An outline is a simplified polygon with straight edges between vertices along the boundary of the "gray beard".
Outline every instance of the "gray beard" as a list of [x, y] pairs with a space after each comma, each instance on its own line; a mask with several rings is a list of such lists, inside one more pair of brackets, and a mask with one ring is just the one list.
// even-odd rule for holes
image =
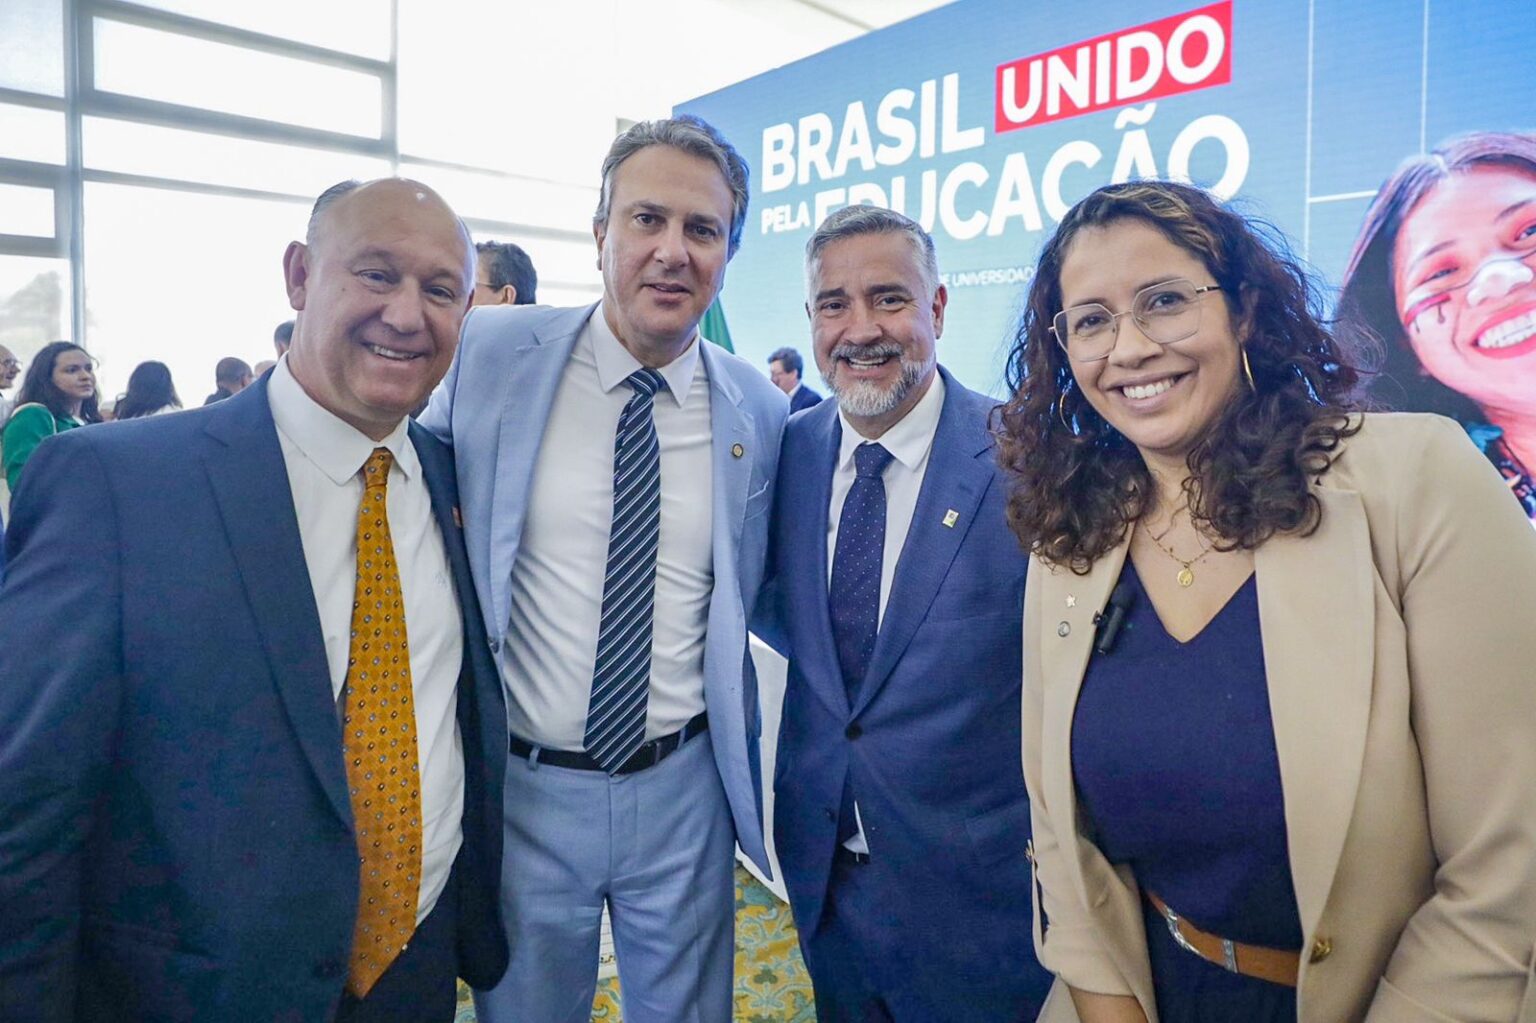
[[837, 383], [824, 373], [823, 381], [839, 402], [839, 407], [848, 415], [859, 418], [873, 418], [886, 415], [900, 405], [917, 385], [926, 377], [936, 364], [936, 353], [928, 359], [918, 362], [901, 359], [901, 376], [887, 389], [871, 382], [857, 381], [847, 385]]

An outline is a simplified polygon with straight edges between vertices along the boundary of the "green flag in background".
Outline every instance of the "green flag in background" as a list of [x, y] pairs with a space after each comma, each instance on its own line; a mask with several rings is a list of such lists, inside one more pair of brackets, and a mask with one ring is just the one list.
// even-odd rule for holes
[[706, 311], [700, 323], [699, 330], [706, 339], [734, 353], [734, 349], [724, 312], [717, 298]]

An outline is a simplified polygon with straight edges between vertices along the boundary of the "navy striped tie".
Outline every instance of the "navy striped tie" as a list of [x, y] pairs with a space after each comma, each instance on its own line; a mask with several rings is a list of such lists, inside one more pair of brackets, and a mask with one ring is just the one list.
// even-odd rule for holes
[[660, 520], [660, 472], [659, 447], [653, 419], [653, 397], [666, 383], [654, 369], [644, 368], [630, 375], [625, 382], [635, 391], [621, 413], [616, 432], [614, 463], [613, 512], [593, 681], [584, 739], [585, 750], [606, 772], [615, 772], [644, 743], [652, 645], [656, 563]]

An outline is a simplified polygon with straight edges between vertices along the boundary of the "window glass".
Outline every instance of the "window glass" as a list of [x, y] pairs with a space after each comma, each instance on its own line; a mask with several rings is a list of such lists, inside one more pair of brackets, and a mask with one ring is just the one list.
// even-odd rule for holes
[[65, 132], [65, 118], [61, 111], [43, 109], [0, 103], [0, 158], [63, 165], [66, 159]]
[[583, 233], [590, 231], [591, 219], [599, 198], [599, 188], [574, 186], [524, 178], [509, 178], [502, 175], [447, 169], [401, 160], [400, 175], [417, 179], [437, 190], [461, 217], [501, 221]]
[[183, 402], [197, 405], [213, 388], [214, 366], [221, 357], [236, 356], [251, 364], [274, 357], [271, 336], [276, 324], [293, 316], [283, 287], [282, 256], [290, 240], [302, 239], [308, 214], [308, 203], [211, 196], [149, 188], [89, 182], [85, 186], [85, 259], [90, 351], [99, 361], [102, 393], [114, 396], [125, 388], [128, 375], [139, 362], [155, 358], [168, 364]]
[[0, 182], [0, 234], [17, 235], [52, 239], [55, 235], [54, 189]]
[[[613, 16], [614, 0], [565, 0], [550, 4], [492, 4], [477, 0], [399, 0], [398, 110], [400, 151], [406, 155], [476, 166], [537, 178], [596, 184], [601, 161], [614, 134], [611, 81], [607, 73], [613, 44], [607, 27]], [[549, 40], [572, 38], [574, 25], [579, 48], [549, 45]]]
[[284, 145], [207, 133], [93, 117], [83, 119], [84, 162], [88, 168], [314, 197], [333, 184], [351, 178], [366, 180], [389, 175], [391, 164], [386, 160], [339, 152]]
[[[0, 342], [12, 351], [25, 368], [37, 351], [52, 341], [69, 338], [69, 266], [67, 260], [0, 255]], [[15, 398], [14, 390], [7, 396]]]
[[600, 285], [582, 289], [555, 287], [547, 288], [541, 283], [537, 291], [537, 299], [540, 304], [558, 306], [585, 306], [597, 301], [603, 296]]
[[0, 87], [63, 97], [64, 92], [63, 0], [3, 0], [0, 4]]
[[377, 139], [380, 135], [382, 114], [381, 83], [378, 77], [360, 72], [98, 18], [94, 19], [95, 83], [98, 90]]
[[390, 52], [390, 0], [326, 0], [322, 4], [309, 0], [263, 0], [259, 3], [232, 3], [227, 0], [134, 0], [140, 5], [309, 44], [380, 60], [387, 60]]

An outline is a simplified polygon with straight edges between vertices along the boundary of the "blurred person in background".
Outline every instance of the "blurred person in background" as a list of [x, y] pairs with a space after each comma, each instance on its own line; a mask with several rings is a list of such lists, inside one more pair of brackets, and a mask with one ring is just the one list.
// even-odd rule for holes
[[236, 357], [225, 357], [216, 364], [216, 391], [209, 395], [202, 404], [206, 406], [224, 400], [245, 389], [253, 381], [253, 372], [248, 363]]
[[253, 366], [253, 379], [257, 381], [276, 365], [276, 360], [262, 360]]
[[791, 414], [812, 407], [822, 401], [822, 395], [802, 382], [803, 358], [795, 348], [786, 346], [774, 351], [768, 358], [769, 374], [772, 382], [789, 397]]
[[16, 405], [0, 436], [0, 449], [3, 453], [5, 477], [13, 495], [23, 468], [44, 438], [84, 425], [101, 422], [93, 360], [83, 349], [71, 342], [57, 341], [45, 346], [31, 361], [16, 398]]
[[521, 247], [513, 243], [488, 241], [477, 244], [477, 274], [475, 292], [475, 305], [536, 305], [537, 274], [529, 256]]
[[114, 420], [119, 421], [156, 415], [182, 409], [182, 404], [174, 386], [170, 370], [163, 362], [147, 361], [138, 365], [131, 374], [126, 392], [118, 398], [114, 408]]
[[[276, 357], [280, 358], [290, 349], [295, 327], [295, 320], [288, 320], [279, 324], [274, 330], [273, 339]], [[260, 377], [260, 372], [255, 375]]]
[[0, 344], [0, 430], [4, 427], [15, 404], [13, 396], [3, 392], [10, 391], [20, 374], [21, 364], [11, 350]]
[[1350, 352], [1321, 322], [1318, 291], [1281, 241], [1193, 186], [1147, 181], [1102, 187], [1071, 209], [1041, 252], [1008, 368], [1013, 395], [1001, 412], [1000, 461], [1014, 475], [1009, 521], [1032, 558], [1024, 601], [1023, 752], [1039, 890], [1033, 935], [1042, 963], [1060, 978], [1041, 1020], [1089, 1023], [1503, 1021], [1530, 1018], [1536, 913], [1536, 629], [1536, 538], [1497, 474], [1453, 421], [1429, 414], [1359, 414]]

